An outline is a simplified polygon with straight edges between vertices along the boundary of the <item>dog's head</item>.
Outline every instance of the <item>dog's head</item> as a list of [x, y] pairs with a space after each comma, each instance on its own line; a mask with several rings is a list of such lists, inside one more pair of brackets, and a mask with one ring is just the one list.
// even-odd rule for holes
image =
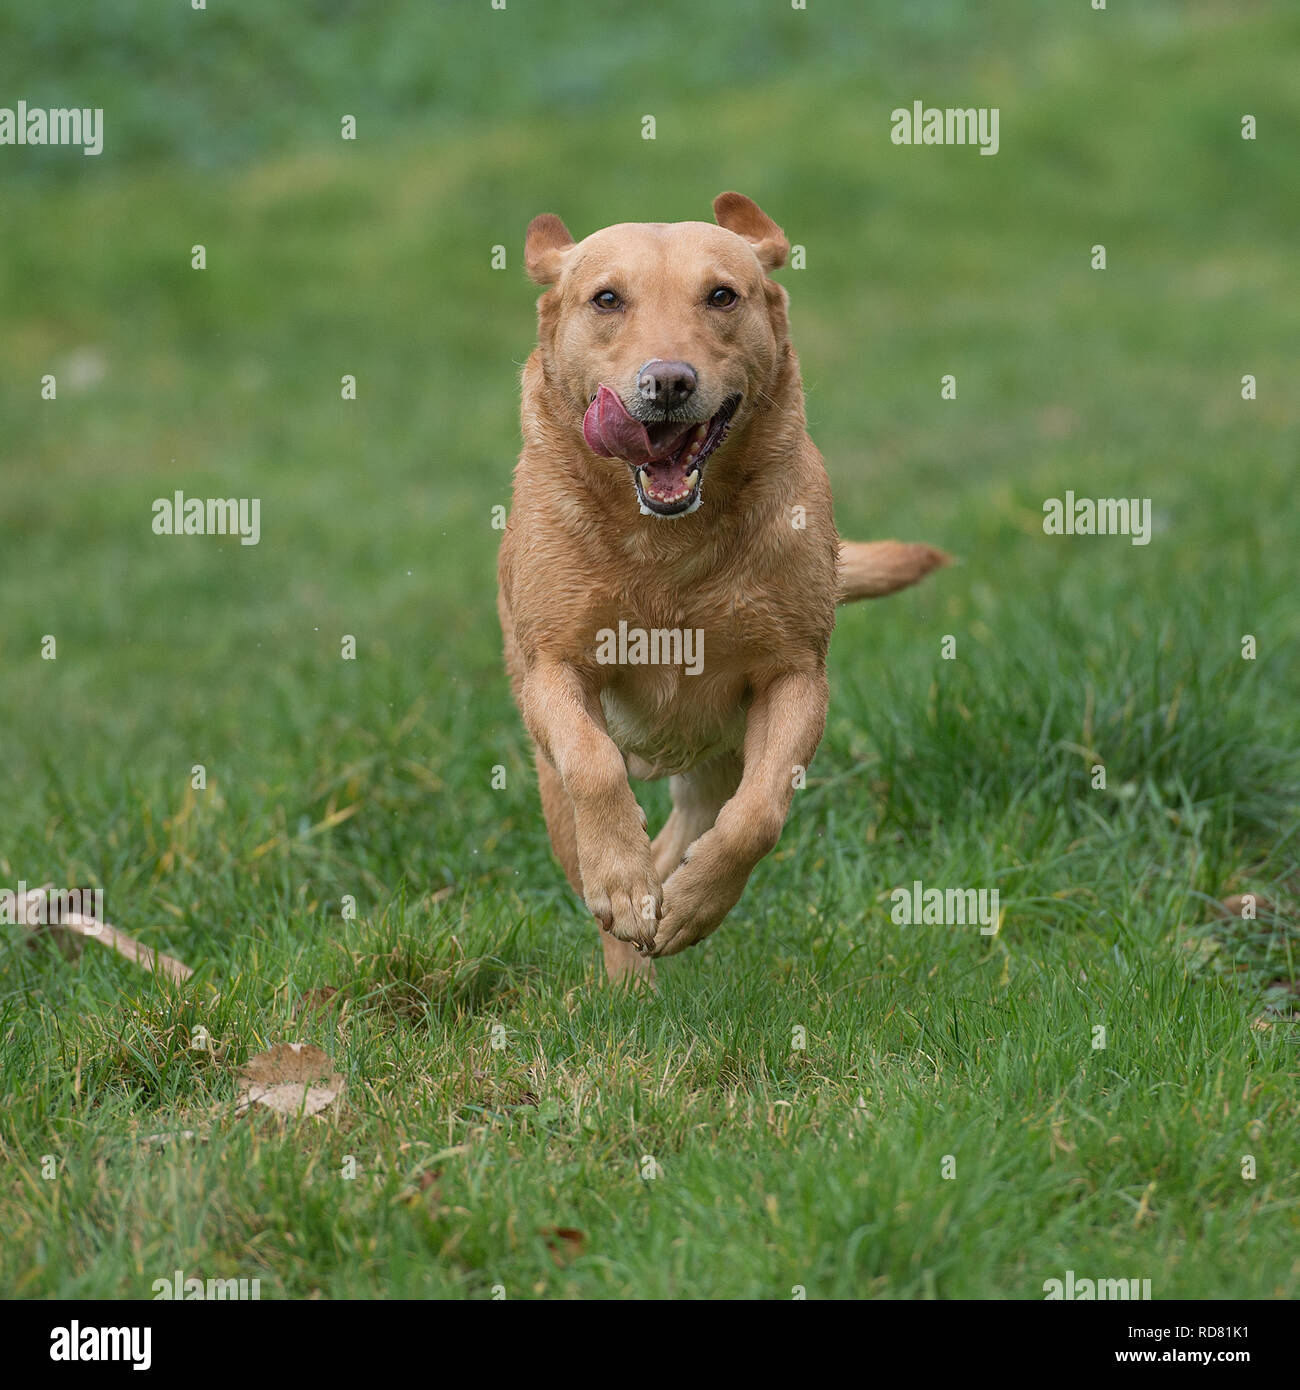
[[785, 291], [767, 275], [786, 261], [790, 247], [781, 229], [748, 198], [728, 191], [714, 200], [716, 223], [627, 223], [601, 229], [576, 244], [560, 218], [547, 213], [532, 220], [526, 238], [525, 267], [535, 282], [551, 287], [539, 302], [539, 344], [547, 375], [594, 455], [627, 463], [643, 514], [678, 517], [698, 508], [706, 467], [724, 467], [726, 455], [712, 461], [733, 426], [759, 401], [776, 373], [788, 335]]

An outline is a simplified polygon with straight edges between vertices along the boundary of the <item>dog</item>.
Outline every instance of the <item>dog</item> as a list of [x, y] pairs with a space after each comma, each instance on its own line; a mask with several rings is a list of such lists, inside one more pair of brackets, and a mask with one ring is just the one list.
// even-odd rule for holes
[[[790, 254], [785, 234], [752, 200], [728, 191], [713, 203], [716, 222], [618, 223], [576, 242], [553, 213], [535, 217], [526, 233], [525, 270], [545, 290], [538, 302], [538, 342], [522, 371], [522, 451], [514, 476], [512, 505], [499, 554], [498, 606], [512, 691], [533, 742], [541, 802], [554, 855], [600, 927], [607, 974], [612, 981], [653, 981], [654, 959], [676, 954], [714, 931], [739, 899], [753, 868], [779, 840], [796, 789], [822, 738], [828, 703], [826, 660], [837, 602], [887, 595], [918, 581], [950, 558], [927, 544], [839, 542], [823, 459], [807, 434], [800, 370], [789, 336], [787, 291], [769, 277]], [[653, 839], [628, 778], [669, 778], [674, 809]]]

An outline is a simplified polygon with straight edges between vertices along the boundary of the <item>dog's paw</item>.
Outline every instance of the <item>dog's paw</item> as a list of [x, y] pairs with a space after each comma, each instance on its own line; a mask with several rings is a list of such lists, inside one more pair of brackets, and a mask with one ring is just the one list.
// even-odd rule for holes
[[595, 865], [581, 867], [585, 902], [603, 928], [618, 940], [630, 942], [640, 949], [649, 949], [654, 942], [663, 900], [663, 888], [653, 868], [647, 842], [639, 852], [617, 851], [608, 853]]
[[673, 955], [702, 940], [718, 927], [741, 896], [746, 881], [743, 875], [713, 877], [699, 867], [699, 860], [688, 859], [665, 881], [663, 905], [650, 955], [656, 957]]
[[719, 926], [732, 906], [732, 902], [691, 903], [666, 888], [664, 905], [652, 945], [648, 953], [652, 957], [667, 957], [678, 953], [700, 942]]
[[720, 922], [724, 913], [711, 920], [709, 916], [699, 914], [680, 906], [670, 894], [666, 899], [653, 942], [648, 954], [653, 957], [664, 957], [673, 955], [695, 944], [713, 931]]

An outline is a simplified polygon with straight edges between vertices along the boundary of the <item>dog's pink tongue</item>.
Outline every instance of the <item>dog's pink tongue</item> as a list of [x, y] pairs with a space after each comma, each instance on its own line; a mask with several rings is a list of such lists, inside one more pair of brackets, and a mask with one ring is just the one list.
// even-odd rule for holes
[[584, 416], [583, 433], [588, 446], [599, 456], [620, 458], [636, 466], [649, 461], [655, 456], [646, 428], [627, 412], [618, 394], [602, 384]]

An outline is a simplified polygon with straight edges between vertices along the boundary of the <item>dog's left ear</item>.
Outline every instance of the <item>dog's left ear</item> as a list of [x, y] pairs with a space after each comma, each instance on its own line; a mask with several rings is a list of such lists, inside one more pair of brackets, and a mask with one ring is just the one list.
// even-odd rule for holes
[[524, 261], [526, 272], [537, 284], [550, 285], [557, 281], [562, 269], [565, 252], [574, 245], [573, 239], [563, 221], [555, 214], [540, 214], [529, 223], [526, 235]]
[[736, 192], [724, 192], [714, 199], [713, 207], [717, 224], [750, 242], [764, 270], [769, 272], [785, 264], [790, 250], [789, 243], [782, 230], [750, 199]]

